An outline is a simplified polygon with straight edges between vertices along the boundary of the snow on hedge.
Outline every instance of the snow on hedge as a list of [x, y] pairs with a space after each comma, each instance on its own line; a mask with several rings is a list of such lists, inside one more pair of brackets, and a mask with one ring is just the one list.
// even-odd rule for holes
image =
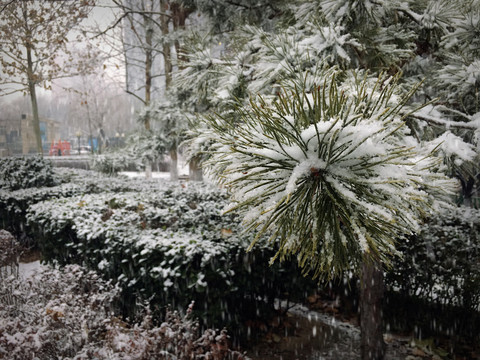
[[[79, 255], [88, 256], [90, 252], [101, 251], [96, 255], [105, 259], [102, 263], [102, 271], [109, 267], [108, 260], [120, 248], [129, 252], [138, 263], [146, 262], [153, 253], [161, 254], [165, 258], [149, 270], [154, 278], [161, 278], [165, 288], [169, 287], [183, 274], [168, 267], [171, 263], [187, 265], [195, 258], [200, 257], [200, 267], [208, 266], [212, 258], [218, 259], [219, 255], [227, 254], [231, 246], [245, 248], [249, 242], [243, 237], [231, 236], [228, 241], [223, 241], [222, 228], [232, 232], [232, 217], [221, 217], [222, 203], [210, 193], [200, 194], [185, 190], [183, 196], [175, 197], [177, 190], [173, 188], [165, 192], [138, 192], [87, 194], [65, 198], [52, 199], [34, 204], [29, 208], [27, 217], [30, 224], [35, 224], [41, 228], [43, 232], [55, 235], [65, 231], [74, 230], [76, 237], [75, 241], [64, 243], [65, 248], [73, 247], [77, 249]], [[206, 283], [202, 281], [202, 272], [194, 274], [193, 284], [206, 287]], [[234, 274], [227, 269], [217, 268], [218, 274], [225, 278]], [[104, 243], [100, 251], [97, 246], [87, 244], [100, 239]], [[235, 232], [241, 232], [237, 223]]]

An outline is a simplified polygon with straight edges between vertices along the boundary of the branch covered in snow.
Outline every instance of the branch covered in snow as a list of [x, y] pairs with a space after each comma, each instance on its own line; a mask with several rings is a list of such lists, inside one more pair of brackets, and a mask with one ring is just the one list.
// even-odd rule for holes
[[365, 259], [378, 259], [388, 264], [391, 255], [396, 253], [394, 244], [397, 239], [416, 230], [430, 211], [446, 205], [453, 191], [455, 182], [438, 172], [437, 159], [431, 158], [410, 134], [400, 113], [409, 95], [402, 98], [396, 91], [395, 78], [360, 78], [355, 72], [340, 83], [331, 71], [324, 71], [324, 81], [310, 93], [303, 89], [285, 93], [272, 102], [259, 98], [237, 112], [240, 121], [233, 123], [220, 116], [205, 118], [215, 133], [217, 145], [208, 164], [221, 183], [232, 192], [232, 204], [229, 210], [240, 210], [249, 229], [258, 229], [260, 235], [272, 231], [272, 239], [279, 240], [280, 248], [276, 257], [283, 258], [295, 253], [301, 265], [315, 276], [335, 274], [345, 269], [354, 268]]

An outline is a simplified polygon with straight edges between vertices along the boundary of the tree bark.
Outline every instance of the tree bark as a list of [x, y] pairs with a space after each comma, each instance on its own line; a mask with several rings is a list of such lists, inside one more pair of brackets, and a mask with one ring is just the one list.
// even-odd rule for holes
[[[184, 30], [185, 26], [186, 18], [192, 13], [194, 9], [192, 8], [185, 7], [184, 4], [172, 3], [170, 6], [172, 14], [172, 19], [174, 31], [180, 30]], [[188, 60], [182, 53], [179, 40], [175, 40], [174, 44], [177, 58], [177, 62], [180, 70], [184, 68], [182, 64]]]
[[[145, 97], [144, 101], [146, 106], [149, 106], [151, 101], [152, 74], [153, 58], [152, 51], [153, 51], [152, 47], [153, 33], [152, 25], [150, 19], [144, 15], [145, 39], [146, 46], [145, 53]], [[146, 130], [150, 130], [150, 120], [151, 119], [147, 118], [144, 125]]]
[[175, 146], [170, 150], [169, 154], [171, 159], [170, 168], [170, 180], [173, 181], [177, 181], [179, 177], [178, 176], [178, 158], [177, 147]]
[[152, 177], [152, 162], [148, 161], [147, 162], [145, 166], [145, 176], [147, 179], [151, 179]]
[[[36, 80], [33, 71], [32, 46], [33, 46], [31, 42], [27, 42], [25, 45], [26, 49], [27, 61], [27, 68], [28, 88], [32, 107], [33, 123], [33, 129], [36, 141], [37, 153], [43, 156], [43, 152], [42, 141], [41, 137], [40, 124], [36, 94]], [[27, 13], [24, 7], [23, 13], [25, 24], [28, 24], [28, 18]], [[29, 32], [27, 29], [27, 36]]]
[[[145, 41], [146, 44], [145, 55], [145, 104], [147, 107], [150, 105], [151, 101], [152, 75], [153, 57], [153, 49], [152, 45], [153, 35], [153, 30], [151, 22], [148, 16], [144, 15]], [[148, 159], [145, 168], [145, 175], [147, 179], [152, 178], [152, 163]], [[144, 125], [146, 130], [149, 131], [151, 130], [150, 119], [147, 113]]]
[[81, 76], [82, 80], [83, 88], [85, 91], [85, 99], [83, 103], [86, 107], [87, 112], [88, 130], [89, 128], [88, 141], [88, 145], [90, 146], [90, 150], [91, 154], [95, 154], [94, 153], [93, 134], [92, 127], [92, 122], [89, 105], [88, 98], [86, 88], [86, 80], [85, 76]]
[[383, 338], [383, 314], [382, 305], [384, 292], [383, 273], [382, 266], [378, 263], [364, 261], [362, 268], [360, 291], [360, 316], [361, 338], [361, 356], [362, 360], [380, 360], [384, 359], [385, 351], [385, 346]]
[[33, 122], [33, 129], [35, 137], [36, 143], [37, 153], [43, 156], [43, 149], [41, 135], [40, 124], [36, 94], [35, 83], [29, 80], [29, 87], [28, 85], [32, 108]]
[[[165, 90], [169, 89], [172, 79], [172, 71], [171, 52], [170, 43], [166, 41], [163, 41], [162, 49], [164, 62], [165, 82]], [[168, 10], [168, 4], [166, 0], [162, 0], [161, 3], [161, 9], [162, 15], [160, 15], [160, 23], [161, 27], [162, 35], [166, 37], [169, 33], [168, 17], [166, 13]]]
[[198, 159], [196, 158], [192, 158], [189, 163], [189, 179], [192, 181], [203, 181], [203, 173]]
[[[164, 62], [165, 84], [165, 92], [167, 92], [171, 84], [172, 80], [172, 71], [173, 69], [171, 57], [171, 44], [167, 41], [163, 41], [162, 50]], [[174, 141], [170, 150], [169, 153], [171, 159], [170, 170], [170, 180], [174, 181], [178, 181], [178, 160], [177, 145], [176, 141]], [[167, 0], [160, 0], [161, 8], [160, 23], [161, 27], [162, 35], [166, 37], [169, 35], [169, 16], [166, 14], [169, 9], [169, 5]]]

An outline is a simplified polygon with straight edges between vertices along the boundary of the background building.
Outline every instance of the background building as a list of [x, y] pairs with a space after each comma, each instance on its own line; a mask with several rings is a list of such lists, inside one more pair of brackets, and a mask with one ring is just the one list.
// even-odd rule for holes
[[[5, 117], [7, 118], [0, 118], [0, 156], [4, 156], [24, 154], [36, 153], [36, 145], [32, 122], [33, 122], [33, 115], [22, 114], [19, 118]], [[60, 139], [59, 128], [59, 124], [55, 121], [51, 119], [40, 117], [40, 125], [43, 149], [44, 153], [48, 153], [51, 142]]]

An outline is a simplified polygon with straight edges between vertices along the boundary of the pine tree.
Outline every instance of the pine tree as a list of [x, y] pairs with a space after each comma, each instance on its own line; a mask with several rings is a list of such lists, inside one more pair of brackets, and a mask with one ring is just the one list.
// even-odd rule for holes
[[[206, 118], [214, 133], [218, 143], [207, 164], [233, 194], [234, 205], [230, 210], [245, 210], [245, 222], [250, 230], [259, 229], [258, 237], [272, 230], [271, 239], [282, 239], [277, 257], [282, 258], [292, 253], [297, 254], [306, 271], [315, 277], [338, 274], [347, 269], [358, 268], [363, 261], [376, 259], [388, 265], [390, 257], [395, 253], [393, 244], [396, 234], [408, 235], [437, 203], [430, 193], [452, 183], [444, 175], [436, 174], [438, 158], [428, 158], [414, 138], [410, 135], [401, 112], [409, 96], [401, 98], [396, 93], [395, 79], [380, 78], [375, 81], [355, 74], [342, 81], [337, 78], [343, 76], [330, 69], [325, 69], [323, 82], [310, 93], [300, 89], [289, 91], [272, 101], [260, 97], [249, 106], [236, 109], [240, 116], [236, 122], [222, 116], [210, 116]], [[317, 250], [320, 256], [311, 257]]]
[[[218, 143], [208, 164], [209, 168], [232, 194], [232, 205], [230, 210], [242, 212], [247, 229], [258, 231], [257, 238], [268, 233], [272, 241], [279, 241], [279, 251], [273, 260], [295, 255], [306, 273], [316, 277], [333, 277], [348, 269], [362, 270], [364, 281], [381, 281], [382, 266], [387, 266], [395, 253], [395, 243], [414, 231], [430, 212], [448, 204], [455, 182], [438, 172], [438, 158], [429, 157], [410, 134], [401, 113], [410, 95], [402, 97], [396, 92], [396, 79], [379, 78], [375, 81], [366, 76], [338, 74], [332, 68], [323, 72], [324, 81], [311, 92], [300, 89], [284, 93], [272, 101], [260, 97], [248, 106], [237, 109], [240, 118], [235, 123], [219, 115], [206, 118]], [[362, 315], [362, 331], [376, 337], [366, 337], [362, 358], [381, 359], [383, 355], [382, 321], [373, 313]], [[371, 309], [378, 305], [375, 298], [364, 298], [362, 302], [373, 303]], [[382, 287], [368, 287], [365, 297], [373, 291], [381, 291]], [[381, 316], [381, 307], [374, 310]]]
[[[214, 130], [210, 143], [218, 142], [220, 131], [229, 134], [231, 143], [220, 141], [223, 145], [210, 151], [217, 175], [230, 170], [229, 165], [219, 159], [219, 152], [225, 154], [235, 150], [243, 135], [246, 146], [244, 164], [251, 160], [248, 146], [271, 151], [261, 134], [277, 129], [281, 140], [294, 143], [295, 129], [281, 125], [254, 125], [259, 118], [270, 116], [270, 106], [282, 88], [293, 90], [293, 94], [312, 94], [318, 84], [328, 88], [324, 83], [324, 66], [337, 66], [341, 69], [365, 69], [375, 72], [383, 71], [392, 74], [406, 70], [399, 86], [408, 90], [428, 76], [410, 102], [420, 102], [419, 107], [439, 94], [438, 59], [449, 58], [438, 51], [447, 44], [447, 38], [457, 32], [460, 39], [469, 37], [457, 29], [465, 29], [467, 21], [462, 16], [461, 5], [445, 1], [417, 1], [323, 0], [292, 5], [276, 30], [251, 26], [245, 26], [230, 35], [231, 41], [224, 56], [216, 58], [207, 49], [197, 53], [196, 64], [205, 64], [187, 69], [190, 79], [210, 79], [203, 81], [207, 102], [219, 114], [208, 121], [210, 129], [202, 127], [198, 138], [208, 145], [208, 132]], [[405, 132], [410, 132], [416, 146], [438, 157], [439, 162], [431, 171], [447, 171], [450, 175], [468, 179], [475, 171], [472, 165], [475, 160], [476, 152], [467, 134], [478, 128], [472, 115], [466, 115], [459, 124], [452, 121], [453, 112], [448, 116], [437, 106], [427, 105], [422, 110], [407, 117], [408, 110], [404, 107], [398, 110], [407, 122]], [[349, 266], [363, 269], [362, 289], [364, 301], [376, 294], [377, 300], [363, 302], [362, 306], [372, 305], [370, 310], [362, 311], [366, 318], [363, 327], [369, 319], [368, 311], [378, 311], [383, 287], [381, 265], [389, 259], [388, 255], [365, 261], [364, 256], [354, 257], [355, 261], [338, 253], [330, 256], [338, 261], [343, 259], [345, 268]], [[291, 210], [293, 214], [283, 228], [268, 222], [278, 200], [247, 197], [238, 200], [242, 204], [248, 202], [250, 215], [258, 221], [250, 224], [252, 229], [276, 226], [274, 234], [294, 250], [300, 251], [300, 245], [287, 241], [288, 230], [295, 235], [309, 218], [295, 217], [298, 211]], [[270, 182], [261, 183], [267, 173], [268, 165], [257, 177], [246, 164], [238, 168], [237, 179], [243, 178], [240, 174], [247, 172], [250, 183], [233, 180], [235, 194], [259, 194], [261, 187], [270, 183], [272, 190], [278, 190], [276, 180], [283, 177], [272, 168]], [[378, 350], [369, 349], [368, 331], [363, 332], [363, 358], [369, 358], [369, 351], [375, 353], [374, 358], [382, 358], [381, 318], [376, 318], [373, 340]], [[247, 112], [242, 106], [258, 94], [263, 94], [262, 106], [254, 103]], [[394, 244], [385, 242], [382, 250], [372, 254], [391, 254], [383, 251]], [[318, 274], [331, 266], [317, 264]], [[295, 209], [294, 205], [282, 204], [279, 209]], [[454, 89], [464, 89], [458, 78]], [[260, 207], [257, 212], [251, 211], [258, 201]], [[287, 218], [285, 210], [276, 220]], [[309, 262], [309, 256], [305, 255], [299, 259]], [[271, 163], [272, 159], [265, 156], [264, 163]], [[345, 97], [357, 95], [346, 91]], [[247, 141], [259, 140], [254, 146]], [[394, 235], [403, 231], [391, 229]], [[452, 109], [458, 119], [458, 109]], [[367, 228], [362, 223], [358, 228]], [[287, 91], [287, 97], [294, 96]]]

